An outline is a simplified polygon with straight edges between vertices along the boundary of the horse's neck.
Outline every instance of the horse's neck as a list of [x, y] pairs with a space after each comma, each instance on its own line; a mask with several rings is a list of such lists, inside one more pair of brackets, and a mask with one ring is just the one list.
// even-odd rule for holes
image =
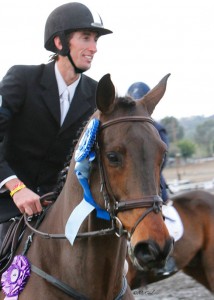
[[[109, 294], [109, 299], [113, 298], [112, 295], [116, 295], [122, 284], [122, 275], [124, 267], [124, 263], [126, 254], [126, 242], [125, 238], [118, 238], [113, 234], [106, 236], [99, 236], [91, 238], [76, 238], [73, 246], [72, 247], [68, 241], [58, 241], [63, 246], [61, 253], [57, 252], [57, 256], [56, 260], [64, 267], [61, 268], [64, 278], [65, 276], [65, 270], [69, 270], [67, 275], [71, 286], [78, 289], [80, 288], [87, 296], [89, 290], [92, 296], [100, 294], [97, 299], [102, 299], [104, 290], [112, 294]], [[47, 226], [52, 228], [55, 227], [58, 233], [63, 233], [65, 229], [65, 225], [69, 216], [73, 210], [80, 202], [83, 196], [82, 189], [79, 184], [73, 171], [68, 174], [66, 183], [50, 214]], [[81, 226], [79, 233], [103, 229], [107, 227], [106, 222], [96, 217], [94, 211], [86, 219]], [[80, 281], [80, 277], [83, 283], [84, 281], [83, 287]], [[85, 290], [84, 286], [88, 287]]]
[[[81, 274], [81, 278], [91, 287], [90, 293], [91, 292], [90, 298], [94, 299], [93, 296], [97, 294], [97, 299], [103, 299], [104, 294], [108, 293], [108, 297], [104, 299], [114, 299], [115, 295], [117, 295], [121, 289], [126, 251], [126, 240], [122, 238], [119, 238], [113, 235], [109, 235], [111, 236], [89, 238], [85, 243], [85, 248], [82, 244], [82, 253], [83, 261], [82, 258], [79, 262], [80, 264], [84, 262], [84, 274]], [[77, 248], [79, 246], [76, 244]]]
[[[119, 238], [112, 234], [107, 236], [101, 236], [86, 238], [77, 238], [72, 247], [67, 240], [57, 241], [50, 241], [48, 251], [46, 250], [50, 258], [49, 262], [49, 266], [45, 266], [51, 275], [52, 273], [53, 265], [53, 261], [55, 261], [59, 267], [58, 270], [57, 278], [64, 278], [65, 282], [75, 289], [80, 291], [91, 299], [104, 299], [102, 295], [107, 295], [105, 299], [113, 299], [118, 294], [122, 287], [122, 283], [125, 257], [126, 255], [126, 242], [125, 238]], [[97, 229], [94, 225], [96, 221], [94, 214], [93, 214], [82, 224], [80, 232], [85, 232]], [[39, 246], [41, 249], [41, 241], [39, 241]]]

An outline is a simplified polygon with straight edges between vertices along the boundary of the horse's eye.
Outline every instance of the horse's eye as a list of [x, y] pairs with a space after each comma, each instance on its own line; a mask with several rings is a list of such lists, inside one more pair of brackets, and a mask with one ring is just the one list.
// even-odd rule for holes
[[121, 161], [120, 157], [117, 153], [113, 152], [108, 152], [110, 153], [106, 153], [108, 154], [106, 155], [110, 163], [115, 165], [119, 165]]

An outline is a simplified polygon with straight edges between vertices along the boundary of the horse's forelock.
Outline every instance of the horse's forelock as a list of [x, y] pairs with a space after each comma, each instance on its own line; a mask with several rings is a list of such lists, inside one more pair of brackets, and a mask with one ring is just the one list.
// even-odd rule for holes
[[132, 98], [128, 97], [117, 97], [115, 100], [117, 105], [120, 107], [126, 108], [127, 107], [132, 107], [136, 106], [136, 103]]

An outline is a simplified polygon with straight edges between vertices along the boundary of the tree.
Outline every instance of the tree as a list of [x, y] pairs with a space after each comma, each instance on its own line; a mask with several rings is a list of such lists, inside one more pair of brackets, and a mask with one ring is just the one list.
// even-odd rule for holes
[[195, 139], [199, 145], [203, 146], [206, 150], [208, 156], [213, 156], [214, 152], [214, 120], [212, 119], [208, 119], [210, 120], [207, 120], [201, 124], [197, 126], [196, 130]]
[[182, 140], [178, 142], [177, 145], [180, 150], [181, 156], [185, 159], [192, 157], [192, 156], [195, 152], [195, 144], [194, 144], [189, 140]]
[[166, 117], [159, 122], [165, 127], [168, 134], [169, 140], [171, 143], [175, 143], [179, 140], [183, 138], [184, 134], [183, 128], [179, 123], [179, 122], [176, 118], [172, 117]]

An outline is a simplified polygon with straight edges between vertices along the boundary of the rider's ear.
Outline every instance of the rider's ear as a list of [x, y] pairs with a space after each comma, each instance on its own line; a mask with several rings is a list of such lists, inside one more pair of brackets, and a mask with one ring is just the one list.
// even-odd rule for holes
[[166, 90], [166, 86], [168, 78], [170, 75], [171, 74], [167, 74], [166, 76], [162, 78], [160, 82], [144, 96], [142, 100], [140, 100], [144, 105], [145, 103], [148, 112], [150, 116], [151, 116], [156, 106], [163, 96]]
[[58, 50], [62, 50], [62, 44], [59, 36], [55, 36], [54, 38], [54, 42], [55, 46]]
[[97, 107], [102, 113], [107, 114], [113, 111], [114, 107], [115, 93], [115, 88], [111, 80], [110, 75], [111, 74], [105, 74], [100, 80], [97, 87], [96, 98], [96, 103]]

